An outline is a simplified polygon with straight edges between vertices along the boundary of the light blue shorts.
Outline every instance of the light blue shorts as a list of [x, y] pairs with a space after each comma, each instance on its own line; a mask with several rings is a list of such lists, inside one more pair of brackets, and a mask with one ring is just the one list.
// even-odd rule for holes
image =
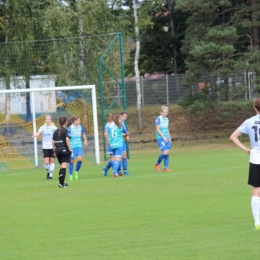
[[115, 157], [122, 157], [123, 151], [123, 147], [119, 147], [119, 148], [112, 149], [113, 155]]
[[112, 155], [113, 155], [113, 152], [109, 144], [107, 147], [107, 154]]
[[83, 156], [83, 149], [81, 148], [73, 148], [72, 151], [71, 155], [71, 159], [74, 159], [79, 156]]
[[169, 138], [167, 143], [166, 144], [162, 138], [159, 139], [157, 139], [157, 142], [158, 146], [162, 152], [168, 150], [172, 149], [171, 148], [171, 142]]

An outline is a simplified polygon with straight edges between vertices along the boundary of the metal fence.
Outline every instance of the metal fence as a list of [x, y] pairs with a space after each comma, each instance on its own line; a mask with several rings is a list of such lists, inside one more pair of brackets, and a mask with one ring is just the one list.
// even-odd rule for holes
[[[141, 90], [142, 96], [142, 106], [156, 104], [172, 104], [177, 103], [177, 101], [187, 93], [190, 92], [190, 88], [186, 87], [183, 83], [185, 74], [179, 74], [177, 75], [157, 75], [149, 77], [145, 77], [141, 76], [140, 83]], [[136, 104], [136, 84], [134, 78], [130, 79], [126, 78], [126, 86], [127, 106], [131, 106]]]
[[[198, 92], [204, 88], [207, 85], [211, 87], [212, 91], [216, 91], [218, 96], [219, 101], [253, 99], [255, 96], [255, 86], [254, 79], [251, 72], [242, 74], [235, 74], [231, 76], [223, 78], [219, 77], [212, 77], [206, 81], [211, 83], [205, 83], [205, 79], [201, 78], [198, 82], [191, 87], [184, 86], [184, 80], [185, 74], [169, 75], [153, 75], [149, 77], [145, 77], [141, 76], [140, 83], [142, 97], [142, 106], [162, 104], [176, 104], [180, 98], [181, 98], [186, 94], [192, 91], [194, 93]], [[127, 103], [127, 106], [136, 106], [136, 99], [137, 95], [135, 77], [125, 79]], [[119, 96], [118, 101], [118, 106], [122, 105], [122, 100]]]

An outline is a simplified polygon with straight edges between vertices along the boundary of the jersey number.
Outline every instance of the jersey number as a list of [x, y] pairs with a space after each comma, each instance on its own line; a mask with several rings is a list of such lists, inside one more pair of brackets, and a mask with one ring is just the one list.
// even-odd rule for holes
[[252, 129], [254, 129], [255, 137], [255, 141], [258, 142], [259, 138], [258, 137], [258, 133], [260, 136], [260, 128], [258, 131], [258, 126], [253, 126]]
[[117, 130], [112, 129], [112, 138], [115, 139], [119, 136], [118, 135], [116, 131]]

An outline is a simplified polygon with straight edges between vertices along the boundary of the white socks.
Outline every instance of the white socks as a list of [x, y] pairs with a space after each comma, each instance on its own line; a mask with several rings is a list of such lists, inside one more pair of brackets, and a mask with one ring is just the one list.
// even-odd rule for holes
[[50, 163], [49, 166], [49, 176], [52, 177], [54, 171], [55, 165], [54, 163]]
[[44, 164], [44, 168], [45, 168], [48, 173], [49, 171], [49, 164]]
[[251, 201], [251, 206], [253, 217], [254, 217], [255, 225], [259, 225], [260, 223], [260, 198], [256, 196], [252, 196]]

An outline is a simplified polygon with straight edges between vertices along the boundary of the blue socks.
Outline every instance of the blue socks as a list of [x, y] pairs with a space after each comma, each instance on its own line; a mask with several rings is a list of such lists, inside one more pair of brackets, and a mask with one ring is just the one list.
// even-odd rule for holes
[[[77, 161], [76, 168], [76, 172], [78, 172], [81, 167], [82, 163], [82, 161]], [[70, 162], [69, 165], [68, 169], [69, 167], [69, 172], [71, 176], [73, 173], [73, 165], [74, 167], [73, 163]]]
[[128, 166], [128, 162], [127, 158], [122, 158], [122, 162], [123, 170], [126, 171], [127, 171]]
[[157, 162], [156, 163], [156, 164], [160, 164], [163, 159], [165, 158], [164, 154], [161, 154], [158, 158]]
[[113, 173], [113, 174], [117, 174], [119, 170], [120, 162], [121, 161], [112, 161]]
[[168, 154], [164, 156], [164, 168], [168, 168], [169, 162], [169, 154]]
[[110, 160], [105, 167], [108, 171], [112, 166], [112, 161]]
[[72, 175], [73, 173], [73, 163], [70, 162], [69, 165], [68, 169], [69, 167], [69, 174]]
[[76, 168], [76, 172], [78, 172], [81, 167], [82, 161], [77, 161]]
[[162, 154], [158, 157], [157, 163], [156, 161], [156, 164], [160, 164], [163, 159], [164, 159], [164, 168], [168, 168], [169, 162], [169, 154], [166, 155]]

